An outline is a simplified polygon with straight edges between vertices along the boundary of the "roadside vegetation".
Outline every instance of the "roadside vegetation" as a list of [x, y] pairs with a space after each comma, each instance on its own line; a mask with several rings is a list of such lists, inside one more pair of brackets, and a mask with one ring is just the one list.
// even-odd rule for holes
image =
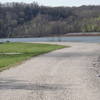
[[17, 64], [21, 63], [21, 62], [34, 56], [35, 56], [45, 53], [55, 50], [60, 49], [65, 47], [66, 46], [56, 45], [45, 44], [29, 43], [4, 43], [0, 44], [0, 71], [6, 68], [8, 68]]

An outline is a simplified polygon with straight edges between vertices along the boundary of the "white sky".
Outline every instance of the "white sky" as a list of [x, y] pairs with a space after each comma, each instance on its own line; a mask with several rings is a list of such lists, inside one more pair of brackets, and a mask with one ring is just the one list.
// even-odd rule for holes
[[35, 1], [39, 3], [40, 5], [53, 6], [75, 6], [88, 5], [100, 5], [100, 0], [0, 0], [1, 3], [10, 2], [20, 2], [31, 3]]

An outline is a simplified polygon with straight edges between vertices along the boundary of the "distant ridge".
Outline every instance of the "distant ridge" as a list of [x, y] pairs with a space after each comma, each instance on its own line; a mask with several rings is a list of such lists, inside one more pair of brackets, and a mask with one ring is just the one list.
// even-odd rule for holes
[[[0, 38], [19, 37], [38, 37], [64, 35], [66, 36], [66, 33], [68, 33], [67, 36], [75, 35], [75, 33], [79, 33], [77, 35], [90, 35], [90, 33], [87, 32], [100, 32], [100, 6], [90, 6], [72, 7], [55, 7], [41, 6], [34, 2], [34, 3], [29, 4], [23, 3], [12, 3], [0, 4]], [[99, 35], [100, 34], [91, 34], [92, 36]], [[84, 32], [86, 34], [83, 34]], [[82, 34], [80, 34], [81, 32]]]

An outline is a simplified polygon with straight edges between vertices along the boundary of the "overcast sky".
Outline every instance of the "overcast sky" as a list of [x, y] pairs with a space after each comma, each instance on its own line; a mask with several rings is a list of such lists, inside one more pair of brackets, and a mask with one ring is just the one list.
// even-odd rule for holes
[[30, 3], [34, 1], [38, 2], [40, 5], [53, 6], [75, 6], [88, 5], [100, 5], [100, 0], [0, 0], [0, 2], [4, 3], [7, 2], [23, 2]]

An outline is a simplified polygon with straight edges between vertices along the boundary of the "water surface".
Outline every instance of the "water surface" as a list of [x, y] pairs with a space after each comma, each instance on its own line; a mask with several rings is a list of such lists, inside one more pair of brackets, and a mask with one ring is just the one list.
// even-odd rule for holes
[[34, 38], [8, 38], [0, 39], [0, 42], [10, 41], [13, 42], [82, 42], [95, 43], [100, 43], [100, 36], [77, 36], [73, 37], [48, 37]]

